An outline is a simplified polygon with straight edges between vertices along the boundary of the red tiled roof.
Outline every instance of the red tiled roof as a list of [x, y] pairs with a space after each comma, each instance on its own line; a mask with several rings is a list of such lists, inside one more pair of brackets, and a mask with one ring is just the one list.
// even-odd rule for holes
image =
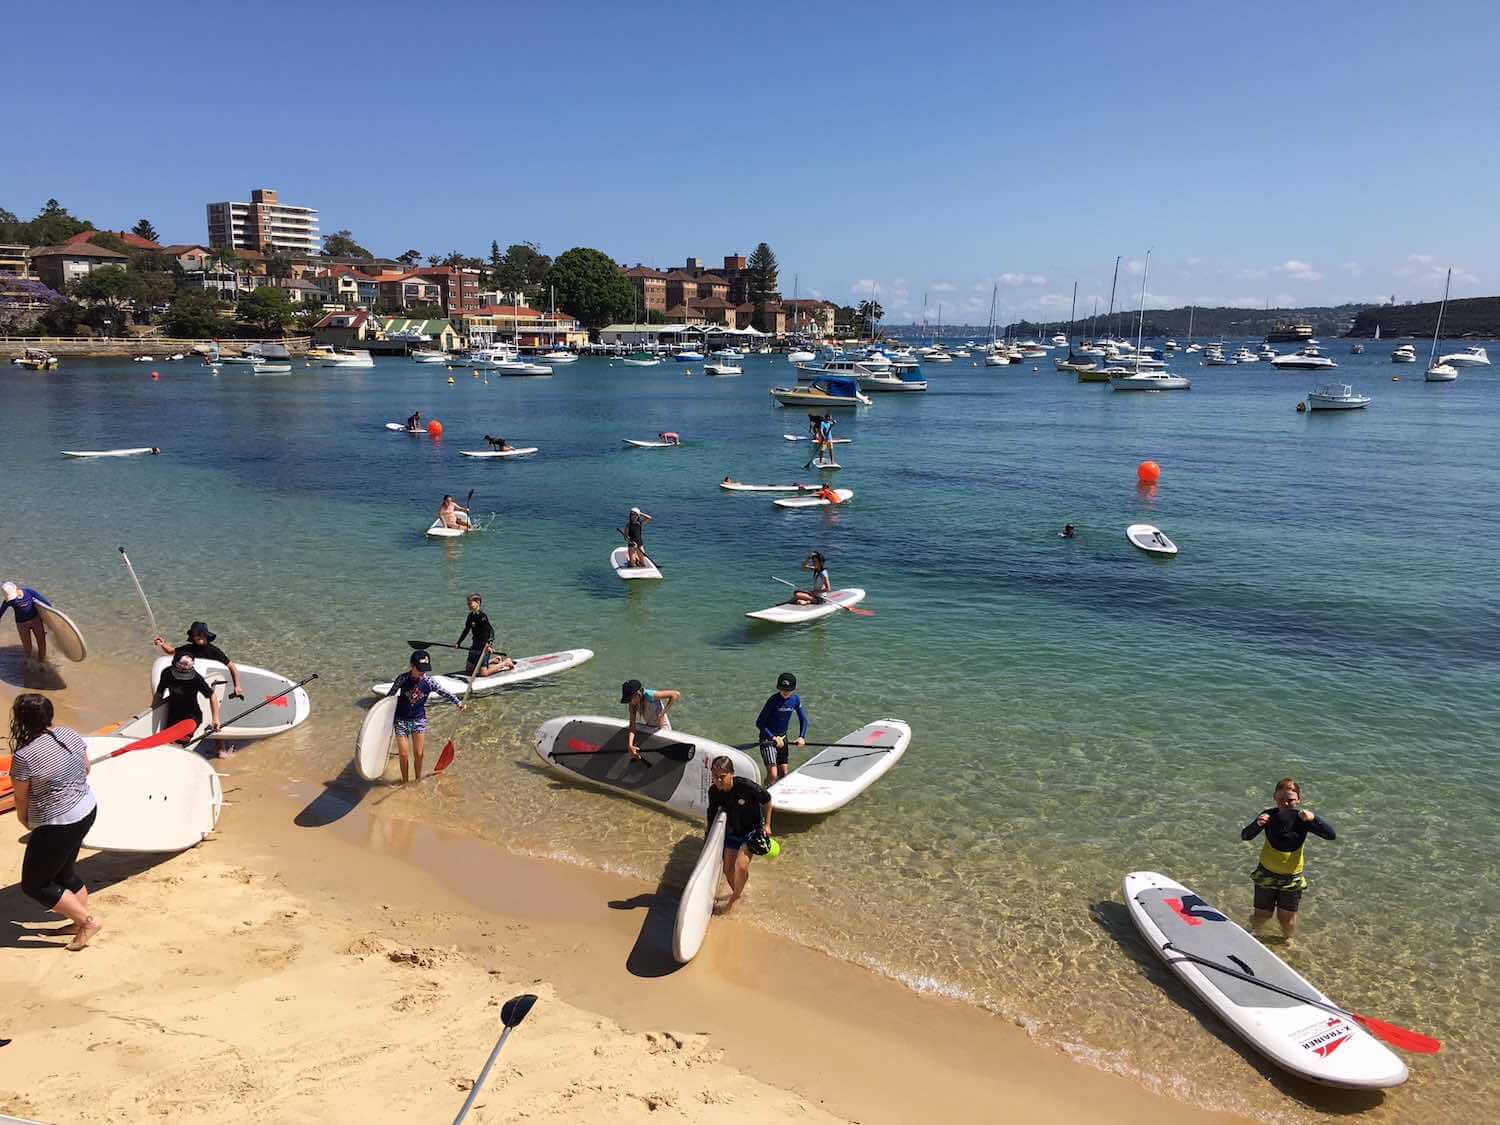
[[91, 242], [93, 236], [100, 234], [109, 234], [119, 239], [127, 245], [137, 249], [156, 250], [163, 249], [158, 243], [125, 231], [102, 231], [88, 230], [77, 233], [65, 240], [64, 245], [72, 245]]
[[727, 287], [729, 283], [727, 280], [715, 274], [709, 273], [705, 273], [695, 279], [701, 284], [706, 283], [712, 286], [722, 286]]
[[666, 274], [666, 279], [670, 281], [684, 281], [695, 282], [698, 280], [696, 276], [681, 270], [676, 270]]
[[665, 279], [667, 275], [653, 268], [637, 265], [637, 266], [623, 271], [626, 277], [633, 278], [646, 278]]
[[337, 318], [350, 318], [350, 323], [340, 326], [350, 328], [357, 328], [365, 323], [370, 318], [367, 310], [360, 309], [352, 312], [336, 312], [327, 314], [313, 327], [317, 328], [330, 327], [333, 320]]
[[28, 252], [31, 258], [60, 256], [77, 257], [109, 258], [123, 261], [128, 260], [128, 255], [104, 247], [96, 246], [88, 242], [79, 242], [47, 247], [34, 248]]
[[194, 250], [206, 252], [211, 252], [210, 248], [201, 244], [172, 244], [161, 247], [162, 252], [179, 257], [189, 252]]
[[714, 297], [692, 299], [686, 303], [688, 307], [694, 309], [736, 309], [736, 305], [722, 298]]

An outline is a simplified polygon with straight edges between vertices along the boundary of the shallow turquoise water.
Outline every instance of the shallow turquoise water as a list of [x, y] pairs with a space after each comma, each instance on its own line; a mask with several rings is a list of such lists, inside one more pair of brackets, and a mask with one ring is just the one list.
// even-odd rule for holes
[[[820, 739], [885, 715], [912, 723], [914, 746], [896, 770], [851, 807], [817, 824], [785, 824], [786, 855], [752, 880], [755, 921], [840, 955], [1025, 1021], [1042, 1038], [1198, 1102], [1285, 1119], [1359, 1106], [1385, 1121], [1497, 1113], [1496, 821], [1500, 608], [1496, 378], [1482, 368], [1447, 386], [1335, 343], [1339, 377], [1376, 397], [1369, 410], [1337, 417], [1293, 412], [1317, 375], [1174, 363], [1196, 380], [1192, 392], [1128, 396], [1045, 370], [935, 367], [927, 396], [885, 397], [843, 424], [838, 480], [856, 499], [839, 513], [775, 511], [766, 496], [721, 494], [721, 477], [764, 483], [804, 479], [803, 414], [772, 406], [765, 388], [792, 378], [785, 360], [755, 357], [730, 381], [582, 360], [549, 380], [455, 377], [393, 360], [364, 373], [302, 368], [283, 379], [163, 363], [158, 383], [140, 365], [73, 361], [52, 377], [7, 370], [3, 566], [73, 611], [105, 653], [146, 663], [144, 618], [114, 548], [126, 545], [165, 627], [205, 616], [233, 655], [297, 676], [316, 669], [313, 724], [237, 760], [322, 781], [347, 764], [362, 690], [403, 666], [406, 638], [456, 638], [467, 590], [478, 589], [511, 652], [590, 646], [597, 659], [568, 676], [438, 721], [438, 739], [458, 730], [460, 764], [443, 784], [391, 797], [408, 813], [463, 824], [523, 849], [656, 877], [691, 827], [623, 801], [560, 785], [530, 766], [529, 732], [559, 712], [618, 713], [618, 682], [631, 676], [684, 691], [676, 725], [729, 742], [745, 741], [779, 670], [797, 672]], [[1446, 1039], [1444, 1055], [1413, 1061], [1413, 1083], [1373, 1106], [1284, 1084], [1232, 1045], [1146, 961], [1114, 901], [1125, 870], [1162, 869], [1239, 914], [1256, 852], [1237, 833], [1288, 772], [1341, 835], [1309, 847], [1313, 882], [1292, 961], [1336, 998]], [[773, 603], [809, 548], [823, 548], [837, 584], [866, 586], [874, 615], [776, 631], [741, 616]], [[667, 580], [654, 588], [625, 588], [606, 566], [631, 503], [656, 516], [647, 541]], [[422, 537], [440, 494], [475, 489], [474, 508], [499, 514], [491, 532], [446, 545]], [[474, 464], [456, 455], [488, 431], [543, 450], [525, 461]], [[1125, 524], [1157, 522], [1182, 548], [1175, 561], [1148, 559], [1124, 543]], [[78, 463], [57, 450], [161, 444], [161, 458]], [[416, 408], [448, 427], [440, 443], [382, 430]], [[671, 451], [626, 451], [620, 440], [672, 428], [688, 443]], [[1147, 456], [1164, 466], [1157, 490], [1138, 490], [1134, 465]], [[62, 674], [86, 692], [86, 666]]]

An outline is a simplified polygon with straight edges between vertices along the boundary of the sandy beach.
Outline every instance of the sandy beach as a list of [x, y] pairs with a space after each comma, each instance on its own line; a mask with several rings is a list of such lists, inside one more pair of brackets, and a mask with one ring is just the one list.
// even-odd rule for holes
[[[505, 852], [487, 843], [402, 818], [397, 788], [355, 806], [337, 788], [257, 773], [253, 749], [221, 761], [228, 806], [213, 838], [174, 857], [88, 854], [81, 864], [105, 929], [88, 951], [66, 954], [59, 922], [19, 893], [20, 826], [4, 821], [1, 968], [10, 1001], [0, 1082], [0, 1111], [47, 1121], [324, 1120], [447, 1119], [461, 1104], [498, 1033], [498, 1005], [514, 993], [535, 992], [539, 1004], [507, 1045], [471, 1119], [766, 1121], [1010, 1121], [1049, 1115], [1084, 1122], [1205, 1120], [1203, 1113], [1034, 1044], [1022, 1030], [966, 1005], [928, 996], [731, 919], [718, 922], [703, 956], [684, 970], [672, 965], [667, 938], [681, 864], [674, 861], [662, 886]], [[89, 730], [129, 709], [135, 672], [90, 664], [90, 705], [79, 712], [60, 694], [61, 720]]]

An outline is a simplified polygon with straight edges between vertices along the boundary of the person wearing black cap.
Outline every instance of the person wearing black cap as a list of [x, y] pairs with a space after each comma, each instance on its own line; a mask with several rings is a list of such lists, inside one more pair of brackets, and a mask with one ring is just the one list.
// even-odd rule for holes
[[216, 636], [203, 621], [194, 621], [187, 630], [187, 643], [174, 648], [168, 645], [161, 636], [155, 637], [153, 642], [162, 652], [175, 658], [185, 653], [191, 655], [194, 659], [211, 660], [225, 665], [231, 678], [232, 689], [229, 699], [244, 699], [238, 668], [221, 649], [212, 643]]
[[668, 689], [648, 689], [643, 687], [640, 680], [632, 679], [621, 684], [621, 703], [629, 707], [629, 724], [627, 728], [627, 749], [632, 760], [641, 761], [641, 757], [635, 746], [635, 736], [638, 726], [648, 734], [660, 730], [670, 730], [669, 710], [680, 697], [680, 692]]
[[167, 711], [161, 728], [172, 726], [185, 719], [193, 719], [195, 726], [201, 723], [201, 697], [209, 700], [211, 719], [211, 730], [216, 731], [220, 728], [220, 706], [217, 696], [204, 678], [195, 670], [193, 653], [185, 650], [174, 656], [171, 664], [163, 669], [151, 701], [152, 708], [165, 703]]
[[[761, 755], [767, 768], [767, 783], [773, 783], [788, 773], [789, 745], [804, 746], [808, 727], [808, 721], [799, 696], [796, 692], [797, 681], [793, 674], [784, 671], [777, 679], [777, 691], [767, 699], [756, 720]], [[794, 713], [799, 721], [799, 733], [795, 740], [789, 739], [789, 724]]]
[[412, 651], [409, 670], [397, 676], [385, 697], [396, 696], [397, 702], [393, 726], [399, 757], [403, 784], [409, 780], [409, 751], [415, 767], [415, 778], [421, 780], [427, 726], [426, 703], [431, 694], [437, 694], [463, 711], [466, 704], [441, 686], [431, 675], [431, 658], [425, 650]]

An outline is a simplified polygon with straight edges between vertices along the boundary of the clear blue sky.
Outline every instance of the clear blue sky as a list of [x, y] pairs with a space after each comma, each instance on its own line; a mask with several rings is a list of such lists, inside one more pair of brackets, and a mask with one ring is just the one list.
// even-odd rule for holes
[[[28, 218], [50, 195], [102, 227], [123, 227], [146, 215], [168, 241], [205, 239], [205, 204], [271, 186], [287, 201], [319, 208], [324, 233], [346, 227], [375, 252], [486, 253], [490, 241], [536, 240], [549, 253], [590, 244], [622, 261], [673, 264], [692, 254], [710, 262], [767, 240], [781, 261], [783, 287], [847, 302], [877, 287], [891, 321], [920, 316], [924, 292], [949, 322], [985, 320], [994, 278], [1007, 316], [1066, 317], [1072, 281], [1080, 282], [1080, 313], [1108, 289], [1115, 254], [1137, 261], [1152, 247], [1151, 304], [1276, 304], [1436, 297], [1451, 263], [1457, 296], [1499, 292], [1497, 219], [1500, 7], [1491, 0], [1439, 3], [1192, 3], [862, 4], [387, 3], [155, 1], [141, 6], [87, 1], [60, 9], [25, 3], [6, 14], [9, 75], [0, 176], [0, 205]], [[1139, 274], [1124, 289], [1126, 306], [1138, 301]]]

